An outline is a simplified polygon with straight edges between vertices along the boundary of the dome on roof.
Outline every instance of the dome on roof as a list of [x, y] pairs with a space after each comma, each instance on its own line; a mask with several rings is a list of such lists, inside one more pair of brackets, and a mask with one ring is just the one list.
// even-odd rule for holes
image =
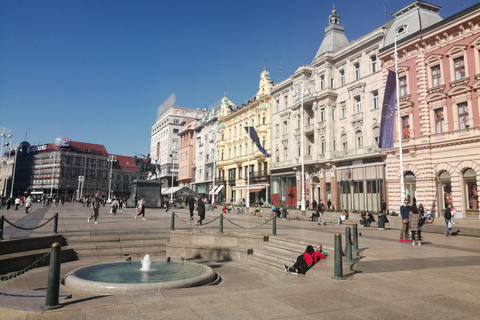
[[19, 144], [19, 149], [23, 150], [21, 151], [26, 151], [29, 146], [30, 148], [30, 143], [26, 142], [28, 141], [24, 141]]

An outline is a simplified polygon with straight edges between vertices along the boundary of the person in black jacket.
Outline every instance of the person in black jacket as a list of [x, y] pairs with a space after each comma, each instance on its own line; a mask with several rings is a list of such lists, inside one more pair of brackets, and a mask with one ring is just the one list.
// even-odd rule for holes
[[445, 210], [444, 217], [446, 225], [445, 234], [447, 236], [449, 236], [449, 233], [451, 229], [449, 228], [449, 224], [451, 221], [451, 216], [452, 218], [451, 211], [452, 204], [448, 204], [447, 208]]
[[192, 220], [194, 219], [193, 214], [194, 209], [195, 205], [195, 200], [193, 196], [189, 196], [187, 200], [188, 205], [189, 209], [190, 216], [190, 220]]
[[400, 213], [402, 221], [402, 227], [400, 235], [400, 242], [411, 242], [408, 237], [409, 227], [409, 215], [410, 209], [409, 202], [406, 198], [403, 205], [400, 208]]
[[197, 207], [199, 218], [199, 220], [195, 223], [201, 228], [203, 228], [202, 223], [202, 222], [205, 218], [205, 198], [203, 197], [201, 197], [198, 202]]

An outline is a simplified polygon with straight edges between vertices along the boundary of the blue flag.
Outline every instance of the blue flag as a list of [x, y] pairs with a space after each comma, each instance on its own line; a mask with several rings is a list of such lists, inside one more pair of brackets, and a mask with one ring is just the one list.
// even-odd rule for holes
[[381, 121], [380, 125], [379, 148], [385, 149], [392, 148], [394, 144], [393, 141], [393, 133], [395, 117], [396, 86], [396, 75], [394, 71], [389, 71], [387, 79], [384, 97], [382, 109]]
[[253, 127], [244, 127], [247, 132], [250, 136], [252, 140], [255, 144], [261, 153], [265, 155], [266, 157], [270, 157], [270, 156], [262, 146], [260, 143], [258, 135], [256, 131]]

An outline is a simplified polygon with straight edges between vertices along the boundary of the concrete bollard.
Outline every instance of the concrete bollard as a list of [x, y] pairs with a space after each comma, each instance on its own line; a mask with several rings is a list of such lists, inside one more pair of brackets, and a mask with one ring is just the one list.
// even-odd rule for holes
[[58, 228], [58, 211], [54, 216], [53, 222], [52, 231], [53, 234], [57, 234]]
[[354, 260], [352, 258], [352, 252], [351, 229], [350, 227], [346, 227], [346, 231], [345, 235], [346, 239], [346, 257], [345, 261], [348, 262], [354, 262]]
[[219, 227], [219, 233], [222, 234], [224, 233], [223, 228], [223, 221], [224, 217], [223, 212], [220, 216]]
[[337, 233], [335, 234], [334, 243], [335, 248], [334, 265], [334, 275], [331, 279], [341, 280], [345, 280], [345, 277], [343, 277], [343, 265], [342, 258], [343, 256], [342, 251], [342, 247], [341, 234]]
[[63, 305], [59, 304], [59, 296], [60, 274], [61, 252], [61, 244], [57, 242], [52, 244], [51, 249], [49, 268], [46, 296], [45, 304], [41, 308], [45, 310], [55, 309], [63, 307]]
[[175, 229], [175, 213], [176, 212], [172, 211], [171, 216], [171, 223], [170, 230], [174, 231]]
[[353, 250], [358, 250], [358, 227], [357, 223], [353, 223]]
[[276, 236], [277, 235], [276, 232], [276, 214], [274, 214], [272, 222], [272, 235]]

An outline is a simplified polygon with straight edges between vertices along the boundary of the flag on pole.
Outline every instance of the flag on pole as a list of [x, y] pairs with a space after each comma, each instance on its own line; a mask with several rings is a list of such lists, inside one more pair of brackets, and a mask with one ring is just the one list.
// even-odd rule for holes
[[380, 148], [385, 149], [392, 148], [394, 144], [393, 143], [393, 134], [395, 115], [396, 88], [396, 73], [390, 70], [388, 74], [387, 79], [383, 103], [380, 127], [379, 146]]
[[255, 144], [261, 153], [265, 155], [266, 157], [270, 157], [270, 156], [262, 146], [260, 143], [258, 135], [254, 127], [250, 127], [246, 126], [248, 127], [244, 127], [247, 132], [250, 136], [252, 140]]

